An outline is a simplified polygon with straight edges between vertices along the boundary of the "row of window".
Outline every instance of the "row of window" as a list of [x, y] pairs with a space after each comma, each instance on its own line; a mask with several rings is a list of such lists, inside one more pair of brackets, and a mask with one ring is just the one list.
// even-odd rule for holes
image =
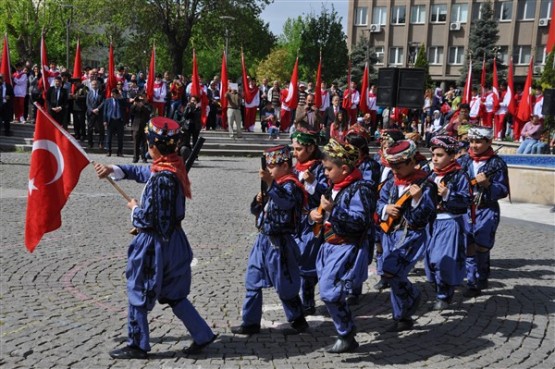
[[[532, 50], [531, 46], [514, 46], [513, 61], [516, 65], [527, 65], [530, 61]], [[460, 46], [449, 47], [447, 61], [449, 65], [462, 65], [464, 62], [464, 47]], [[431, 65], [444, 65], [444, 48], [440, 46], [433, 46], [428, 48], [428, 63]], [[405, 63], [403, 47], [393, 47], [389, 49], [388, 61], [389, 65], [402, 65]], [[503, 63], [507, 65], [509, 64], [508, 46], [501, 46], [496, 57]], [[547, 57], [546, 48], [540, 48], [536, 50], [535, 63], [544, 65]], [[412, 46], [408, 48], [408, 64], [412, 64], [416, 61], [416, 57], [418, 50], [418, 46]], [[384, 46], [378, 46], [374, 48], [378, 60], [378, 64], [384, 64]]]
[[[517, 5], [518, 9], [518, 20], [534, 20], [538, 0], [520, 0]], [[508, 0], [495, 3], [495, 19], [502, 21], [508, 21], [512, 20], [513, 14], [513, 0]], [[448, 4], [435, 4], [430, 6], [430, 23], [443, 23], [447, 22]], [[468, 19], [468, 4], [452, 4], [451, 9], [450, 22], [466, 23]], [[427, 5], [415, 5], [410, 7], [410, 24], [424, 24], [427, 18], [426, 13], [427, 9]], [[396, 25], [406, 24], [406, 6], [391, 6], [391, 24]], [[387, 16], [387, 7], [383, 6], [373, 7], [372, 14], [372, 24], [376, 24], [382, 26], [386, 26]], [[359, 7], [355, 9], [355, 26], [364, 26], [368, 25], [368, 7]], [[540, 9], [540, 19], [544, 18], [550, 19], [553, 0], [543, 0], [539, 3]], [[472, 7], [474, 10], [473, 19], [477, 19], [481, 18], [482, 2], [479, 6]]]

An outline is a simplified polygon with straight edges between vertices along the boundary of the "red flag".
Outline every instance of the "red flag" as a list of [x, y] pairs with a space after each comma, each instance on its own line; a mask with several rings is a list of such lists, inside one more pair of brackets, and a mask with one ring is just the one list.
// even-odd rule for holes
[[515, 90], [514, 91], [513, 72], [513, 59], [511, 56], [510, 59], [507, 75], [507, 90], [504, 98], [504, 102], [506, 103], [508, 108], [508, 112], [512, 115], [516, 115], [516, 102], [514, 98], [514, 94]]
[[47, 51], [45, 42], [44, 37], [44, 33], [42, 33], [41, 38], [41, 57], [42, 73], [42, 77], [39, 83], [39, 87], [43, 88], [43, 98], [46, 102], [46, 95], [47, 91], [50, 87], [48, 78], [50, 73], [49, 72], [49, 66], [47, 56]]
[[471, 100], [472, 80], [472, 59], [469, 59], [469, 66], [468, 70], [467, 77], [464, 88], [462, 98], [462, 103], [469, 104]]
[[314, 104], [319, 110], [322, 106], [322, 97], [321, 82], [322, 84], [321, 77], [322, 61], [321, 52], [320, 54], [320, 58], [318, 67], [317, 72], [316, 80], [316, 84], [314, 92]]
[[527, 122], [530, 118], [532, 111], [531, 95], [533, 68], [533, 56], [531, 56], [529, 65], [528, 72], [521, 99], [518, 107], [517, 118], [523, 122]]
[[347, 88], [345, 89], [342, 103], [342, 107], [348, 111], [351, 107], [351, 97], [350, 93], [351, 85], [351, 59], [349, 58], [348, 66], [347, 83]]
[[486, 72], [485, 55], [484, 57], [482, 66], [481, 79], [481, 83], [480, 81], [481, 89], [481, 97], [484, 98], [485, 98], [485, 94], [486, 76]]
[[44, 234], [58, 229], [61, 225], [61, 212], [71, 192], [78, 182], [81, 171], [88, 165], [90, 161], [83, 150], [73, 137], [57, 123], [41, 108], [37, 105], [37, 113], [30, 165], [28, 189], [28, 197], [25, 228], [25, 246], [32, 253]]
[[11, 86], [13, 85], [12, 82], [12, 78], [10, 58], [9, 51], [8, 38], [6, 33], [4, 37], [2, 56], [0, 67], [0, 74], [2, 74], [4, 78], [5, 83]]
[[555, 45], [555, 3], [551, 3], [551, 16], [550, 25], [549, 29], [547, 42], [546, 47], [546, 53], [549, 54], [553, 49]]
[[155, 70], [156, 66], [155, 65], [156, 55], [155, 50], [155, 46], [153, 45], [151, 53], [151, 57], [150, 62], [147, 82], [146, 89], [146, 96], [148, 100], [148, 101], [152, 103], [154, 95]]
[[287, 95], [282, 103], [286, 106], [291, 110], [296, 109], [298, 102], [298, 58], [297, 56], [292, 73], [290, 82], [287, 91]]
[[365, 65], [362, 78], [361, 95], [360, 99], [359, 110], [364, 114], [369, 113], [368, 102], [368, 91], [369, 87], [368, 70], [368, 62], [366, 62]]
[[500, 105], [499, 98], [499, 86], [497, 72], [496, 62], [496, 58], [494, 56], [493, 63], [493, 76], [492, 87], [494, 104], [493, 109], [495, 113], [499, 109]]
[[227, 114], [226, 110], [228, 106], [227, 98], [226, 94], [228, 90], [228, 84], [229, 86], [227, 71], [227, 64], [225, 50], [222, 56], [221, 75], [220, 98], [220, 102], [222, 110], [222, 114], [221, 118], [223, 127], [227, 127]]
[[243, 52], [241, 52], [242, 77], [243, 91], [243, 96], [247, 104], [251, 103], [254, 97], [250, 90], [248, 81], [247, 77], [245, 61]]
[[205, 91], [200, 85], [200, 78], [198, 72], [198, 68], [195, 49], [193, 49], [193, 66], [191, 91], [191, 95], [196, 97], [200, 100], [201, 106], [201, 118], [203, 126], [206, 124], [209, 110], [208, 102], [208, 98]]
[[111, 90], [116, 87], [117, 81], [116, 82], [115, 72], [114, 57], [113, 50], [113, 46], [112, 42], [110, 42], [109, 51], [108, 72], [108, 74], [106, 86], [106, 98], [110, 98], [111, 96]]
[[[81, 80], [83, 74], [82, 71], [81, 51], [80, 46], [80, 42], [78, 39], [77, 43], [75, 57], [72, 78]], [[74, 94], [76, 85], [72, 85], [72, 94], [73, 92]]]

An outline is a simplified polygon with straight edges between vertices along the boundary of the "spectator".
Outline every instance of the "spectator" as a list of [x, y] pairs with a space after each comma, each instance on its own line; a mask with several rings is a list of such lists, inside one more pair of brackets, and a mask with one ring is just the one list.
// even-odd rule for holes
[[541, 136], [543, 126], [538, 115], [534, 114], [532, 117], [531, 121], [527, 122], [522, 129], [521, 134], [524, 139], [517, 151], [517, 154], [531, 154], [534, 145], [537, 144]]

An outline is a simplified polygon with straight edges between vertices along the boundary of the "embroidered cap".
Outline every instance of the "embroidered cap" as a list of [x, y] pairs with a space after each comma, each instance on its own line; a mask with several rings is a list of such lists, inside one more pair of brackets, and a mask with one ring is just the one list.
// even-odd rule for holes
[[391, 143], [405, 139], [403, 132], [397, 129], [383, 129], [380, 133], [380, 140], [383, 141], [388, 141]]
[[356, 147], [349, 143], [342, 143], [331, 137], [328, 144], [324, 146], [323, 150], [326, 155], [331, 158], [336, 159], [340, 159], [347, 165], [354, 166], [358, 159], [359, 155], [359, 151]]
[[473, 126], [469, 128], [468, 134], [468, 138], [471, 139], [484, 139], [491, 140], [493, 137], [493, 129], [488, 127], [480, 126]]
[[280, 146], [275, 146], [265, 150], [264, 153], [266, 160], [266, 164], [280, 164], [286, 162], [292, 162], [292, 153], [290, 147], [287, 145], [278, 145]]
[[291, 140], [294, 141], [302, 145], [317, 145], [318, 141], [319, 134], [316, 132], [307, 130], [306, 128], [301, 127], [293, 133], [291, 135]]
[[403, 162], [408, 160], [414, 157], [417, 151], [416, 144], [411, 140], [400, 140], [395, 143], [391, 146], [385, 151], [385, 158], [388, 162], [393, 164]]
[[371, 135], [369, 131], [363, 126], [357, 123], [352, 126], [347, 132], [346, 137], [346, 141], [358, 148], [360, 148], [365, 145], [367, 147], [371, 139]]
[[434, 148], [443, 148], [447, 153], [454, 154], [458, 152], [460, 148], [459, 142], [454, 138], [450, 136], [446, 135], [437, 136], [433, 137], [430, 141], [431, 146], [430, 149], [433, 153]]
[[163, 117], [157, 116], [159, 117], [154, 117], [150, 120], [145, 128], [145, 134], [146, 132], [149, 144], [153, 144], [157, 142], [165, 142], [170, 145], [177, 144], [177, 140], [180, 138], [181, 134], [180, 126], [176, 121], [169, 118]]

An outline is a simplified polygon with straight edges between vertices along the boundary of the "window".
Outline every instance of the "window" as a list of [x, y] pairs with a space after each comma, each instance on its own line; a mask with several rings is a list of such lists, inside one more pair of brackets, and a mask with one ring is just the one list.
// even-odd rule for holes
[[512, 18], [512, 12], [513, 2], [511, 1], [503, 1], [505, 2], [500, 2], [495, 4], [495, 18], [499, 20], [500, 21], [510, 21]]
[[544, 18], [549, 19], [551, 19], [552, 5], [553, 7], [552, 0], [542, 0], [540, 6], [540, 19]]
[[514, 54], [513, 59], [516, 64], [525, 64], [523, 65], [529, 64], [531, 56], [531, 46], [516, 46], [514, 50]]
[[461, 45], [457, 47], [450, 47], [449, 52], [449, 58], [448, 63], [454, 65], [462, 65], [463, 63], [464, 53], [464, 49]]
[[428, 57], [428, 61], [430, 65], [434, 65], [443, 64], [443, 47], [430, 47], [429, 50]]
[[468, 4], [453, 4], [451, 11], [451, 22], [465, 23], [467, 22], [468, 14]]
[[355, 20], [354, 25], [357, 26], [363, 26], [367, 25], [367, 8], [365, 7], [359, 7], [355, 9]]
[[386, 7], [375, 7], [373, 8], [372, 19], [372, 24], [386, 25], [387, 13]]
[[432, 5], [431, 10], [431, 17], [430, 19], [431, 23], [441, 23], [446, 22], [447, 18], [447, 5], [445, 4], [440, 4], [438, 5]]
[[409, 46], [408, 51], [408, 62], [409, 64], [413, 64], [417, 61], [416, 60], [418, 53], [419, 46]]
[[392, 47], [394, 48], [390, 48], [389, 57], [389, 64], [392, 65], [398, 65], [403, 64], [404, 59], [403, 48], [401, 47]]
[[426, 9], [425, 5], [417, 5], [411, 7], [411, 11], [410, 22], [413, 24], [424, 24], [426, 20]]
[[546, 49], [545, 47], [541, 48], [537, 48], [536, 51], [535, 60], [535, 64], [539, 64], [544, 65], [546, 64], [546, 60], [547, 56]]
[[384, 64], [384, 47], [382, 46], [378, 46], [374, 48], [376, 56], [378, 60], [376, 64]]
[[504, 64], [507, 65], [509, 64], [509, 57], [508, 50], [508, 46], [501, 46], [498, 48], [497, 55], [497, 60], [498, 60]]
[[533, 20], [535, 16], [535, 14], [536, 0], [524, 0], [518, 2], [519, 10], [518, 8], [519, 15], [518, 19], [523, 20]]
[[406, 10], [405, 6], [394, 6], [393, 8], [392, 6], [391, 23], [394, 24], [405, 24], [406, 20]]

